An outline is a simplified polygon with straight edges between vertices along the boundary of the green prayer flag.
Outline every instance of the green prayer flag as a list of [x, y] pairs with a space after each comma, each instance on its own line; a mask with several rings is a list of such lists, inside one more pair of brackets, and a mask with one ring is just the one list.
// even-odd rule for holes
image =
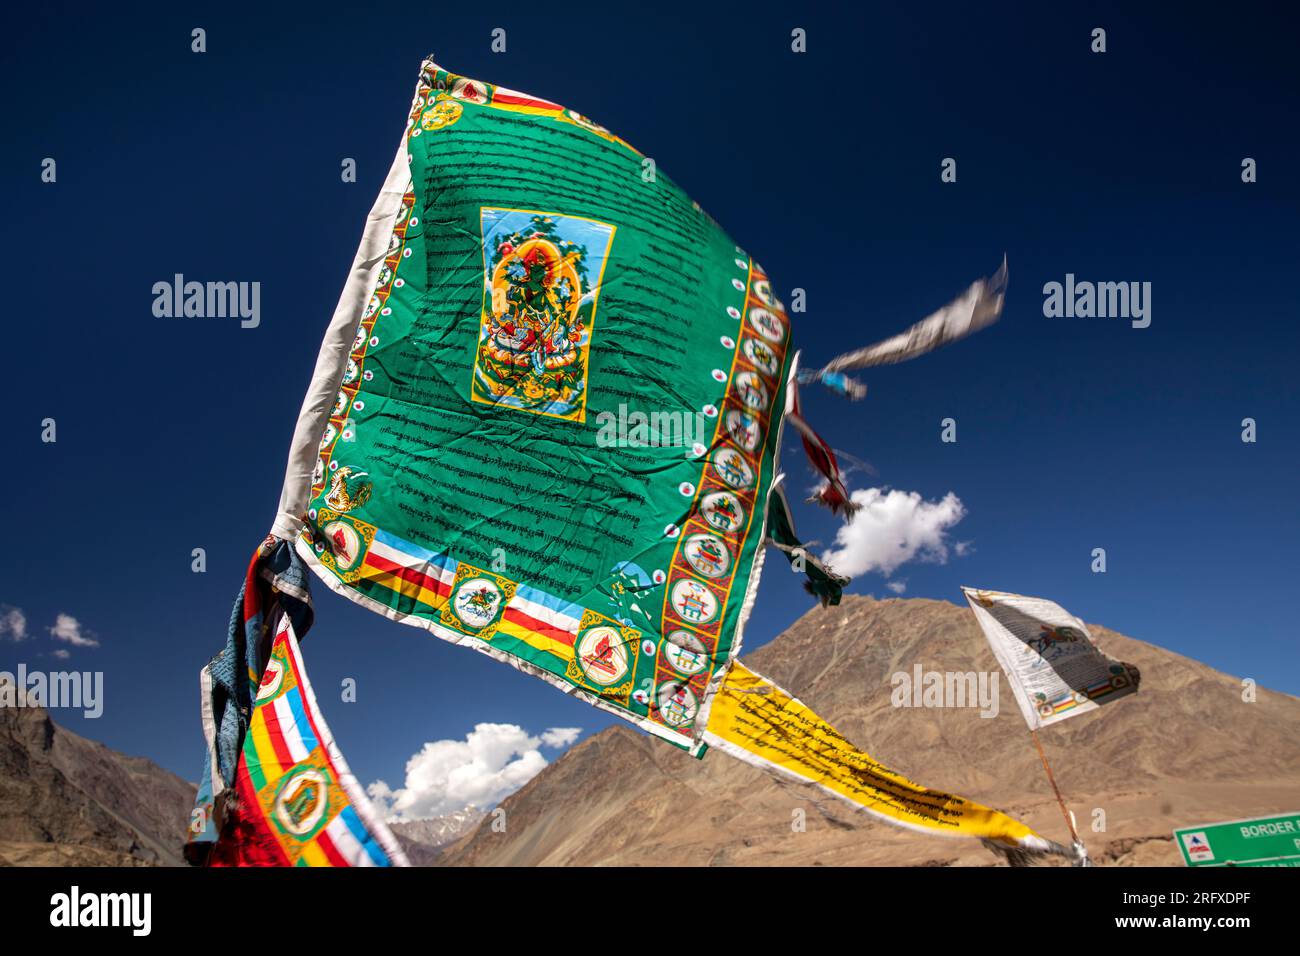
[[768, 534], [770, 543], [784, 553], [794, 570], [805, 575], [804, 588], [819, 600], [823, 607], [840, 604], [844, 588], [851, 579], [836, 573], [812, 554], [796, 534], [792, 516], [784, 491], [784, 475], [777, 475], [769, 497], [768, 512]]
[[426, 60], [403, 139], [325, 341], [299, 422], [276, 526], [331, 588], [380, 613], [508, 662], [698, 754], [709, 702], [737, 651], [758, 582], [780, 428], [793, 361], [788, 318], [764, 271], [654, 163], [612, 133], [570, 109], [501, 87], [460, 77]]

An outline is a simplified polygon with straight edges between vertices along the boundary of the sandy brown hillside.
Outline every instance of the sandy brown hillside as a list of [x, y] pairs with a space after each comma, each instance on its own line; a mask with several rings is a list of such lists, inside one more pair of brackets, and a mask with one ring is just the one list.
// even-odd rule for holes
[[[811, 787], [783, 782], [718, 752], [698, 762], [676, 749], [622, 727], [603, 731], [575, 747], [502, 804], [508, 821], [505, 834], [484, 825], [445, 853], [451, 865], [773, 865], [992, 864], [995, 858], [975, 842], [898, 831]], [[1141, 668], [1141, 693], [1040, 732], [1064, 793], [1077, 815], [1093, 858], [1102, 864], [1179, 865], [1172, 827], [1300, 808], [1300, 699], [1261, 689], [1256, 703], [1243, 703], [1240, 680], [1159, 648], [1092, 625], [1094, 637], [1105, 652]], [[890, 676], [919, 662], [926, 670], [997, 672], [997, 665], [969, 610], [945, 602], [847, 597], [840, 608], [812, 610], [772, 643], [745, 658], [751, 666], [794, 692], [873, 756], [927, 786], [947, 789], [1014, 814], [1049, 837], [1064, 841], [1066, 830], [1006, 681], [1000, 685], [1000, 715], [984, 720], [976, 710], [892, 708]], [[802, 807], [807, 813], [807, 832], [791, 832], [792, 813]], [[1090, 831], [1096, 808], [1105, 812], [1105, 832]]]
[[57, 726], [40, 707], [0, 707], [0, 866], [135, 865], [182, 865], [181, 850], [196, 788], [144, 758], [126, 756]]

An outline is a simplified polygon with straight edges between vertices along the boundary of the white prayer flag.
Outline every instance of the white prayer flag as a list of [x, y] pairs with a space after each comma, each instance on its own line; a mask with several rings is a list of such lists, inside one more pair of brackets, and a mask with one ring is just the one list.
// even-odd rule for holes
[[1141, 677], [1136, 667], [1111, 659], [1095, 647], [1085, 624], [1052, 601], [1008, 593], [962, 587], [964, 593], [992, 649], [1006, 675], [1026, 722], [1032, 730], [1096, 709], [1102, 704], [1136, 692]]
[[906, 361], [954, 342], [994, 323], [1002, 314], [1007, 283], [1007, 264], [1005, 259], [993, 276], [976, 281], [959, 297], [897, 335], [869, 346], [838, 356], [824, 367], [823, 373], [832, 373]]

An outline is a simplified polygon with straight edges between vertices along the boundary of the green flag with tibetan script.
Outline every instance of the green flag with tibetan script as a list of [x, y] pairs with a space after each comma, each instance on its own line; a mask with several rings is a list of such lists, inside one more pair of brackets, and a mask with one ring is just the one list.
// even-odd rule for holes
[[277, 526], [331, 588], [372, 609], [510, 663], [698, 754], [709, 703], [737, 649], [758, 580], [776, 449], [792, 363], [787, 316], [762, 269], [652, 162], [602, 126], [554, 103], [450, 73], [426, 60], [404, 137], [326, 338], [299, 425]]

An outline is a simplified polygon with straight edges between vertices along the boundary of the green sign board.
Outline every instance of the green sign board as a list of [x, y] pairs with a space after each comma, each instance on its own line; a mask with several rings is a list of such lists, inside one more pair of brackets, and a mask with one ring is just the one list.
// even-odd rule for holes
[[1300, 812], [1177, 829], [1173, 833], [1187, 866], [1269, 866], [1300, 867]]

